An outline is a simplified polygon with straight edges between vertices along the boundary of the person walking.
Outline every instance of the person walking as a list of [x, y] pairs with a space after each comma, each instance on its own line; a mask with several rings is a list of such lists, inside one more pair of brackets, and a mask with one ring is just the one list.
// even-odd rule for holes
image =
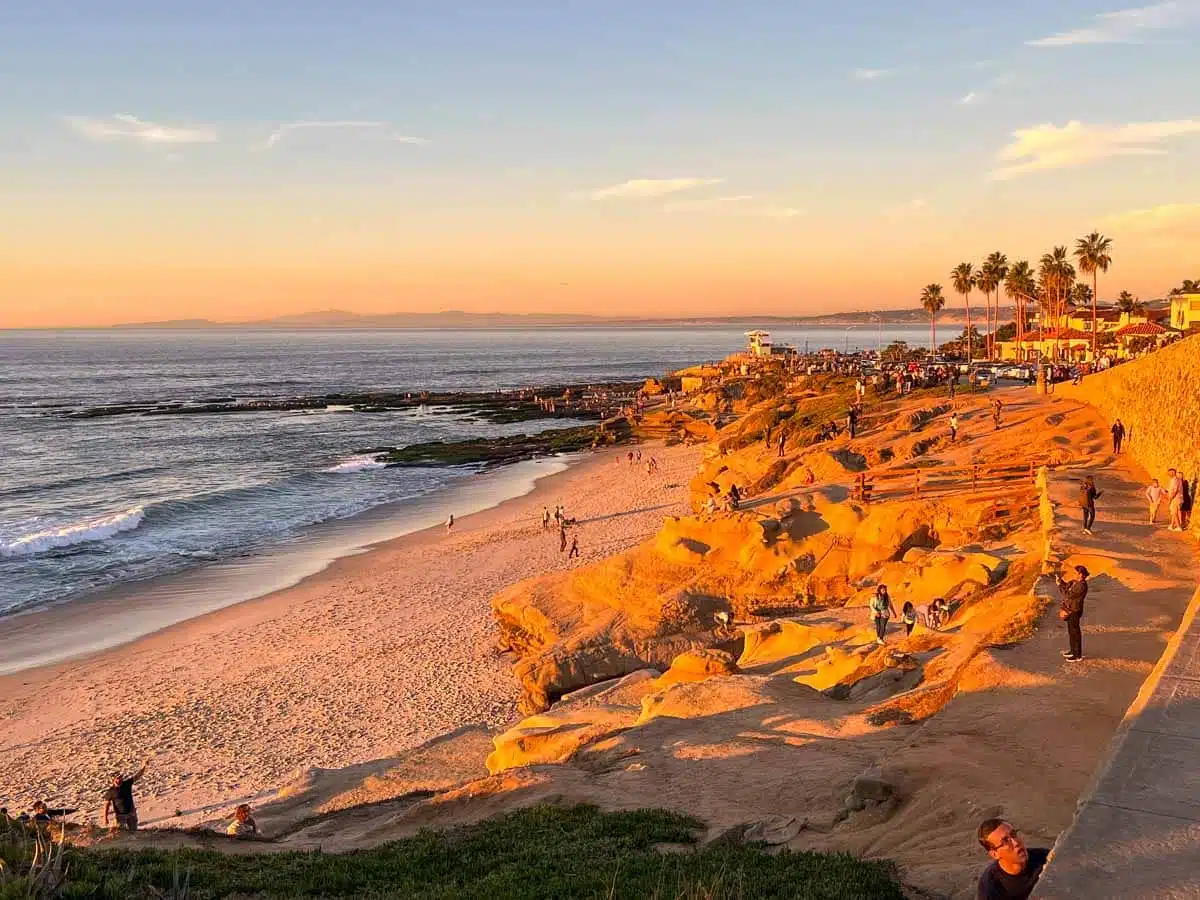
[[888, 621], [891, 617], [895, 617], [896, 613], [887, 589], [886, 585], [880, 584], [871, 600], [870, 605], [876, 636], [876, 644], [884, 645]]
[[578, 558], [580, 555], [580, 551], [577, 536], [573, 536], [568, 554], [568, 559]]
[[901, 620], [906, 630], [906, 636], [911, 635], [917, 621], [917, 611], [914, 605], [911, 601], [906, 601], [901, 612]]
[[1182, 512], [1184, 500], [1183, 487], [1183, 480], [1175, 468], [1170, 468], [1168, 472], [1168, 479], [1166, 494], [1170, 518], [1169, 531], [1182, 531]]
[[1069, 649], [1063, 652], [1063, 656], [1070, 662], [1083, 660], [1081, 626], [1081, 621], [1084, 610], [1084, 603], [1088, 594], [1088, 578], [1090, 574], [1087, 568], [1081, 565], [1076, 565], [1075, 570], [1079, 576], [1077, 580], [1065, 581], [1060, 573], [1055, 580], [1061, 597], [1059, 616], [1065, 623], [1069, 639]]
[[567, 534], [565, 522], [560, 523], [560, 553], [567, 551]]
[[1079, 502], [1082, 510], [1083, 530], [1086, 535], [1093, 535], [1092, 528], [1096, 514], [1095, 501], [1102, 496], [1102, 492], [1097, 491], [1093, 476], [1088, 475], [1080, 486]]
[[446, 523], [446, 527], [447, 533], [451, 532], [454, 526], [455, 522], [455, 518], [452, 512], [448, 517]]
[[543, 530], [550, 530], [551, 515], [547, 507], [544, 507], [542, 519], [542, 524]]
[[951, 442], [956, 442], [958, 430], [958, 418], [956, 413], [952, 413], [949, 422], [951, 437]]
[[999, 430], [1001, 426], [1001, 421], [1002, 403], [998, 398], [993, 401], [993, 415], [994, 429]]
[[1125, 427], [1118, 417], [1111, 427], [1112, 441], [1113, 451], [1114, 455], [1119, 455], [1121, 451], [1122, 446], [1126, 433]]
[[110, 821], [110, 812], [115, 818], [115, 829], [134, 831], [138, 830], [138, 817], [133, 794], [133, 785], [144, 777], [148, 765], [148, 761], [133, 775], [125, 778], [119, 771], [113, 774], [110, 788], [104, 794], [105, 802], [103, 820], [106, 828]]
[[1149, 506], [1149, 524], [1153, 526], [1157, 524], [1158, 511], [1166, 493], [1160, 485], [1156, 477], [1146, 489], [1145, 496]]
[[785, 454], [785, 447], [786, 435], [781, 433], [778, 439], [778, 454], [779, 458], [783, 458]]

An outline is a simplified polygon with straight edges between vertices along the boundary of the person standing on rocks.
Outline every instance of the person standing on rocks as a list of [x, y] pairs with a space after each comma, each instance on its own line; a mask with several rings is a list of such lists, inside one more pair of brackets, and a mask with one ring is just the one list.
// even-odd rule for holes
[[1126, 433], [1125, 427], [1118, 417], [1111, 427], [1112, 441], [1113, 451], [1114, 455], [1119, 455], [1121, 451], [1122, 446]]
[[876, 635], [876, 642], [880, 645], [884, 644], [889, 618], [897, 616], [886, 585], [880, 583], [870, 604]]
[[998, 818], [989, 818], [980, 824], [977, 830], [977, 838], [993, 861], [984, 871], [979, 879], [977, 896], [979, 900], [1027, 900], [1031, 897], [1049, 856], [1049, 848], [1027, 848], [1016, 828], [1006, 821]]
[[1093, 476], [1088, 475], [1081, 485], [1079, 500], [1083, 517], [1083, 532], [1088, 535], [1092, 535], [1092, 525], [1094, 524], [1096, 512], [1095, 501], [1101, 497], [1103, 493], [1096, 489]]
[[1061, 599], [1059, 616], [1066, 624], [1069, 640], [1069, 649], [1063, 652], [1065, 659], [1071, 662], [1083, 660], [1082, 646], [1081, 623], [1086, 598], [1088, 594], [1088, 578], [1090, 574], [1087, 568], [1078, 564], [1074, 569], [1080, 578], [1073, 581], [1065, 581], [1060, 574], [1056, 580]]

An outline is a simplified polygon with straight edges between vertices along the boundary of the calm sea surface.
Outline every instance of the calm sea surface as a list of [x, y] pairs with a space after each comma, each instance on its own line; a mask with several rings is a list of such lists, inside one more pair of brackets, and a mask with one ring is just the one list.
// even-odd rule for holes
[[[641, 378], [732, 353], [745, 343], [741, 328], [684, 329], [586, 329], [391, 331], [0, 331], [0, 615], [82, 597], [97, 590], [285, 546], [319, 523], [346, 519], [380, 506], [419, 501], [479, 475], [466, 468], [384, 469], [356, 452], [364, 448], [519, 433], [569, 422], [489, 424], [472, 417], [429, 410], [377, 413], [326, 410], [71, 419], [68, 412], [104, 404], [195, 400], [214, 397], [283, 398], [360, 390], [407, 391], [456, 389], [472, 391]], [[775, 340], [799, 346], [874, 347], [878, 336], [874, 328], [774, 330]], [[922, 329], [886, 329], [882, 339], [925, 340]]]

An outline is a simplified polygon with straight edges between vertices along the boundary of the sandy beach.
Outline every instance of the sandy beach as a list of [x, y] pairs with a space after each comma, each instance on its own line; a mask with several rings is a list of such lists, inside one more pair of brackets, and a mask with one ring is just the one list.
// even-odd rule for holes
[[[533, 493], [458, 521], [451, 535], [438, 527], [406, 536], [344, 560], [291, 588], [208, 614], [87, 658], [0, 677], [0, 799], [11, 808], [24, 808], [36, 800], [100, 811], [100, 793], [113, 769], [130, 770], [149, 758], [150, 770], [138, 792], [143, 822], [223, 804], [276, 787], [299, 768], [345, 766], [396, 753], [467, 723], [502, 726], [516, 717], [517, 686], [509, 672], [511, 660], [497, 653], [489, 600], [497, 591], [533, 575], [594, 561], [627, 548], [657, 531], [664, 516], [686, 511], [686, 483], [696, 469], [700, 449], [648, 447], [661, 464], [657, 475], [615, 460], [617, 451], [604, 452], [539, 482]], [[577, 521], [581, 559], [568, 562], [555, 532], [542, 532], [541, 509], [561, 502]]]

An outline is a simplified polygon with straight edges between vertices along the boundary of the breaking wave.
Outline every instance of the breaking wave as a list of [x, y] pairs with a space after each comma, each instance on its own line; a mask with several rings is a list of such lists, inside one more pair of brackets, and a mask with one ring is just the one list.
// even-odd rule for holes
[[143, 507], [138, 506], [121, 512], [67, 524], [59, 527], [31, 533], [0, 544], [0, 557], [14, 557], [31, 556], [51, 550], [67, 547], [87, 542], [100, 541], [119, 533], [136, 529], [143, 521], [145, 514]]

